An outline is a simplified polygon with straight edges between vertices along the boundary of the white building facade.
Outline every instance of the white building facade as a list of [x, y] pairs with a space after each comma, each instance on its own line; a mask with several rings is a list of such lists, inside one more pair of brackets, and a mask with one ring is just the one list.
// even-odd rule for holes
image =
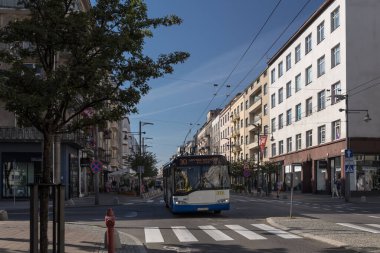
[[[353, 0], [331, 0], [324, 2], [321, 6], [271, 59], [268, 64], [269, 84], [269, 112], [270, 130], [275, 140], [269, 148], [270, 159], [281, 167], [285, 183], [289, 184], [291, 168], [295, 170], [296, 189], [306, 192], [331, 193], [334, 181], [340, 177], [343, 182], [346, 176], [345, 169], [344, 149], [350, 149], [354, 154], [355, 171], [350, 174], [350, 188], [351, 192], [368, 191], [375, 192], [380, 190], [380, 168], [379, 164], [380, 142], [378, 127], [380, 126], [378, 94], [380, 94], [380, 87], [375, 80], [380, 78], [379, 62], [380, 56], [380, 33], [376, 32], [380, 24], [380, 19], [377, 14], [380, 10], [380, 1], [372, 0], [357, 1]], [[371, 121], [364, 122], [363, 118], [367, 117], [369, 113], [373, 117]]]

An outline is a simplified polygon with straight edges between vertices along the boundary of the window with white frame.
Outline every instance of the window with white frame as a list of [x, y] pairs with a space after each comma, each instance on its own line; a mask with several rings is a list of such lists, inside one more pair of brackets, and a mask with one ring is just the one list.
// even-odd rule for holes
[[341, 138], [341, 121], [339, 120], [332, 122], [332, 141], [337, 140]]
[[272, 151], [272, 156], [276, 156], [277, 155], [276, 152], [276, 143], [272, 143], [271, 147]]
[[287, 153], [293, 152], [292, 151], [292, 137], [288, 137], [290, 138], [287, 138]]
[[297, 121], [301, 120], [301, 102], [299, 105], [298, 103], [295, 107], [295, 111], [296, 115], [295, 114], [296, 118], [295, 116], [295, 121]]
[[301, 44], [300, 44], [296, 46], [295, 51], [295, 63], [299, 62], [301, 59]]
[[279, 151], [279, 155], [282, 155], [284, 152], [284, 147], [283, 140], [279, 141], [279, 142], [278, 146], [279, 144], [279, 149], [278, 147]]
[[306, 147], [311, 147], [312, 145], [312, 130], [308, 130], [307, 132], [306, 130]]
[[340, 10], [339, 5], [331, 14], [331, 32], [335, 31], [340, 25], [339, 8]]
[[312, 81], [312, 65], [310, 65], [310, 66], [306, 68], [305, 73], [305, 86], [310, 84]]
[[324, 21], [322, 21], [317, 27], [317, 42], [318, 44], [324, 40], [325, 38], [325, 32], [324, 25]]
[[263, 109], [264, 116], [266, 116], [268, 113], [268, 105], [266, 104], [264, 104]]
[[306, 108], [306, 116], [308, 116], [312, 115], [312, 107], [313, 109], [312, 104], [312, 97], [311, 97], [307, 99], [306, 100], [306, 104], [305, 102]]
[[272, 133], [276, 131], [276, 118], [272, 118], [271, 121], [271, 131]]
[[278, 91], [278, 104], [281, 104], [283, 101], [283, 88], [280, 88]]
[[331, 103], [332, 105], [338, 102], [339, 102], [339, 98], [340, 97], [336, 96], [341, 94], [341, 87], [340, 82], [338, 82], [334, 84], [331, 87]]
[[280, 78], [283, 74], [283, 62], [281, 62], [283, 61], [279, 62], [278, 67], [278, 77]]
[[273, 84], [274, 83], [276, 79], [275, 78], [275, 69], [272, 69], [271, 72], [271, 83]]
[[287, 110], [286, 115], [286, 124], [287, 126], [292, 124], [292, 109], [288, 109], [290, 110]]
[[291, 81], [289, 81], [286, 85], [286, 98], [287, 98], [291, 97], [292, 93]]
[[312, 34], [310, 33], [305, 39], [305, 55], [309, 53], [312, 49]]
[[286, 57], [286, 71], [288, 71], [291, 67], [291, 53], [289, 53]]
[[325, 109], [326, 105], [324, 104], [326, 103], [325, 100], [326, 99], [325, 96], [325, 90], [320, 91], [317, 95], [318, 97], [318, 111]]
[[295, 78], [295, 92], [299, 92], [297, 91], [301, 90], [301, 74], [298, 74]]
[[318, 128], [318, 144], [324, 144], [326, 141], [326, 126], [324, 125], [320, 126]]
[[300, 150], [302, 148], [301, 144], [302, 146], [302, 141], [301, 136], [302, 138], [301, 134], [297, 134], [296, 137], [296, 151]]
[[280, 114], [278, 117], [278, 128], [281, 129], [283, 128], [283, 119], [284, 121], [283, 117], [284, 119], [283, 114]]
[[333, 68], [338, 65], [340, 64], [340, 44], [337, 45], [333, 48], [331, 50], [331, 68]]
[[318, 66], [317, 71], [318, 78], [319, 77], [325, 74], [325, 57], [324, 55], [318, 59], [317, 62]]
[[271, 95], [271, 108], [274, 108], [276, 105], [276, 94], [275, 93]]

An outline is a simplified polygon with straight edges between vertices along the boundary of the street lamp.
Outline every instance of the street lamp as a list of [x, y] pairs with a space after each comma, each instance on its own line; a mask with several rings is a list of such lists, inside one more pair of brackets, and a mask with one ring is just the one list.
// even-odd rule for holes
[[[139, 121], [139, 147], [139, 154], [141, 158], [142, 152], [142, 126], [147, 125], [153, 125], [153, 123], [147, 122], [145, 122]], [[139, 195], [141, 196], [142, 177], [142, 170], [141, 165], [138, 170], [139, 170]]]
[[[340, 107], [339, 112], [345, 111], [346, 125], [346, 150], [349, 150], [350, 148], [349, 127], [348, 113], [355, 113], [366, 112], [366, 114], [364, 118], [363, 117], [363, 121], [368, 122], [372, 119], [370, 117], [367, 109], [348, 109], [348, 97], [347, 93], [346, 95], [337, 94], [334, 96], [340, 100], [346, 99], [345, 100], [345, 109], [341, 108]], [[345, 185], [345, 201], [348, 202], [350, 201], [350, 196], [351, 192], [350, 185], [350, 174], [346, 169], [346, 165], [345, 168], [345, 178], [346, 176]], [[346, 156], [345, 158], [345, 164], [346, 162]]]
[[[123, 131], [123, 133], [127, 133], [124, 135], [124, 140], [127, 140], [129, 136], [128, 135], [128, 134], [132, 135], [136, 135], [140, 133], [140, 132], [134, 132]], [[141, 134], [146, 134], [146, 132], [141, 132], [141, 133]]]

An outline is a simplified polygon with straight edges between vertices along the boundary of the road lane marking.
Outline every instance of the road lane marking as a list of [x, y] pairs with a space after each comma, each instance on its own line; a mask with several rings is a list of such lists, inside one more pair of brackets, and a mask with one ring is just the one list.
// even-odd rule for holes
[[186, 227], [182, 226], [172, 226], [172, 229], [174, 233], [177, 237], [180, 242], [194, 242], [198, 241], [193, 235]]
[[380, 216], [368, 216], [372, 218], [380, 219]]
[[144, 228], [145, 235], [145, 239], [146, 243], [157, 243], [164, 242], [164, 240], [160, 231], [158, 227], [146, 227], [148, 228]]
[[239, 225], [225, 225], [225, 226], [241, 235], [250, 240], [259, 240], [268, 239], [258, 234], [243, 227]]
[[[378, 224], [367, 224], [365, 225], [371, 226], [376, 228], [380, 228], [380, 225]], [[380, 232], [380, 231], [378, 232], [379, 234]]]
[[229, 240], [233, 240], [233, 239], [219, 230], [212, 226], [199, 226], [200, 230], [201, 229], [216, 241], [222, 241]]
[[373, 229], [364, 227], [362, 226], [357, 225], [348, 223], [336, 223], [339, 225], [352, 228], [367, 232], [374, 233], [376, 233], [374, 234], [380, 233], [380, 231], [378, 230]]
[[276, 235], [282, 238], [287, 239], [293, 239], [302, 238], [302, 237], [292, 234], [289, 233], [285, 231], [278, 229], [275, 228], [265, 224], [250, 224], [253, 226], [268, 232]]

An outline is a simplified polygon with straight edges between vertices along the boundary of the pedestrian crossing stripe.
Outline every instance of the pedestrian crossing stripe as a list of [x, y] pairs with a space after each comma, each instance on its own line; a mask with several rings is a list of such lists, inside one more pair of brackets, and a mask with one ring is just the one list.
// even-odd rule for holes
[[[359, 230], [376, 234], [380, 233], [380, 230], [374, 230], [376, 229], [369, 228], [362, 226], [357, 225], [349, 223], [336, 223], [336, 224], [347, 227], [352, 228]], [[380, 225], [374, 224], [366, 224], [366, 225], [380, 228]]]
[[[242, 236], [249, 240], [266, 240], [267, 238], [261, 235], [242, 226], [238, 225], [224, 225], [229, 229]], [[208, 235], [215, 241], [230, 241], [234, 239], [225, 233], [211, 225], [206, 225], [202, 226], [198, 228]], [[180, 242], [198, 242], [198, 239], [184, 226], [172, 226], [171, 228], [174, 234]], [[264, 231], [275, 235], [280, 237], [284, 239], [297, 239], [302, 237], [298, 236], [276, 228], [269, 226], [265, 224], [250, 224], [259, 229]], [[158, 227], [144, 227], [145, 241], [147, 243], [163, 243], [164, 239], [160, 230]]]

